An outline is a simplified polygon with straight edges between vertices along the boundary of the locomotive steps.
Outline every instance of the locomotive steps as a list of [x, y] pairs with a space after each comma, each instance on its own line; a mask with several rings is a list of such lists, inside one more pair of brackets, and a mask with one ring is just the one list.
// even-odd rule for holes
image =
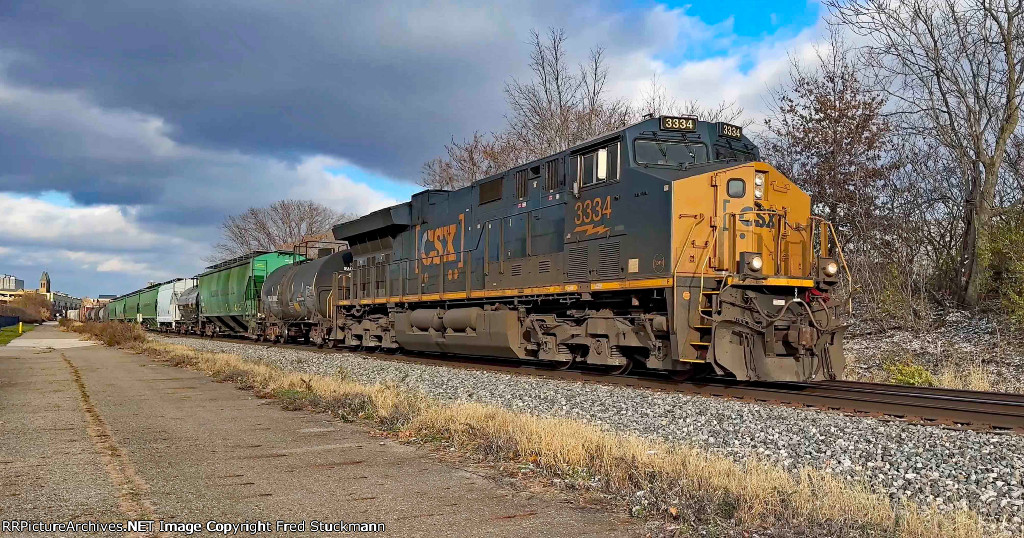
[[[363, 385], [341, 375], [299, 374], [233, 355], [208, 352], [142, 339], [131, 345], [135, 350], [251, 389], [261, 396], [277, 398], [290, 408], [307, 408], [363, 421], [395, 437], [427, 446], [452, 448], [464, 457], [483, 460], [574, 489], [605, 495], [634, 514], [682, 530], [712, 526], [730, 534], [756, 529], [777, 531], [810, 530], [817, 536], [862, 534], [866, 531], [885, 536], [990, 536], [976, 514], [963, 510], [948, 514], [907, 504], [895, 503], [824, 473], [805, 468], [793, 473], [763, 462], [736, 463], [727, 458], [698, 449], [627, 435], [614, 434], [575, 420], [530, 416], [488, 405], [436, 401], [412, 390], [393, 385]], [[104, 330], [90, 325], [89, 330]]]

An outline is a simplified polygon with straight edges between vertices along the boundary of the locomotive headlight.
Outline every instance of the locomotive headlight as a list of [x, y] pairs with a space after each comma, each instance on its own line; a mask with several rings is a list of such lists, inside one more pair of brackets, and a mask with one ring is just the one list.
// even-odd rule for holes
[[766, 174], [763, 172], [757, 172], [755, 173], [754, 182], [755, 186], [762, 186], [764, 185], [765, 177]]
[[752, 256], [748, 261], [747, 265], [748, 269], [754, 272], [758, 272], [762, 269], [763, 265], [763, 259], [759, 256]]
[[755, 199], [762, 199], [764, 192], [762, 187], [760, 186], [755, 186], [754, 191], [753, 189]]
[[830, 261], [824, 266], [822, 270], [825, 275], [831, 277], [835, 276], [838, 272], [838, 264], [834, 261]]

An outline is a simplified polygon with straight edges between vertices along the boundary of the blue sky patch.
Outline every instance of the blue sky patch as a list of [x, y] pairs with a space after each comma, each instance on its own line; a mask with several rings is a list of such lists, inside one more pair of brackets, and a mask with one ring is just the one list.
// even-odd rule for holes
[[[670, 9], [683, 9], [688, 16], [695, 17], [708, 26], [721, 26], [721, 32], [715, 39], [698, 42], [690, 40], [685, 34], [677, 36], [675, 48], [656, 53], [654, 57], [671, 66], [676, 66], [688, 61], [697, 61], [714, 57], [733, 54], [737, 51], [765, 41], [769, 38], [782, 39], [790, 38], [818, 23], [821, 9], [820, 3], [812, 0], [783, 0], [772, 2], [749, 0], [734, 0], [724, 8], [722, 2], [702, 0], [691, 2], [669, 0], [660, 4]], [[743, 60], [738, 68], [744, 73], [754, 66], [753, 60]]]

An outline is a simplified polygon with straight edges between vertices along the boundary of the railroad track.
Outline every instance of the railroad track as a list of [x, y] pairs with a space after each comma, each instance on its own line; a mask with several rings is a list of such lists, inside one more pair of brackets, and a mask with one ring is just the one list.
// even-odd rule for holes
[[[971, 391], [929, 387], [916, 387], [865, 382], [841, 381], [799, 383], [795, 382], [739, 382], [734, 380], [713, 378], [696, 381], [676, 381], [660, 374], [644, 372], [628, 376], [611, 376], [583, 370], [556, 370], [525, 361], [416, 354], [396, 354], [338, 349], [334, 350], [321, 349], [320, 352], [341, 352], [354, 353], [382, 360], [499, 372], [508, 374], [641, 388], [829, 411], [952, 428], [1017, 433], [1024, 433], [1024, 394]], [[309, 351], [315, 349], [305, 345], [260, 343], [244, 340], [248, 344], [266, 347], [282, 347]], [[199, 336], [183, 335], [188, 338], [207, 339]]]

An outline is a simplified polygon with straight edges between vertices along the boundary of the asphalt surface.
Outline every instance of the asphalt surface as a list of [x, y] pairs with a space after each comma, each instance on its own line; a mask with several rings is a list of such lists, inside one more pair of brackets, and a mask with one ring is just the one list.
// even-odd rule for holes
[[[256, 536], [295, 536], [310, 534], [313, 522], [383, 523], [389, 536], [609, 536], [638, 534], [638, 526], [627, 517], [577, 505], [560, 494], [506, 486], [493, 480], [490, 473], [441, 461], [425, 450], [374, 436], [366, 426], [341, 422], [322, 414], [285, 411], [274, 403], [191, 371], [168, 366], [141, 356], [99, 346], [68, 347], [77, 336], [58, 331], [55, 327], [41, 327], [32, 332], [32, 346], [0, 347], [0, 520], [123, 522], [128, 519], [206, 523], [268, 522], [272, 530]], [[34, 534], [8, 531], [0, 535], [31, 536], [122, 536], [124, 532]], [[274, 531], [278, 521], [307, 522], [305, 533]], [[185, 536], [174, 531], [161, 536]]]

